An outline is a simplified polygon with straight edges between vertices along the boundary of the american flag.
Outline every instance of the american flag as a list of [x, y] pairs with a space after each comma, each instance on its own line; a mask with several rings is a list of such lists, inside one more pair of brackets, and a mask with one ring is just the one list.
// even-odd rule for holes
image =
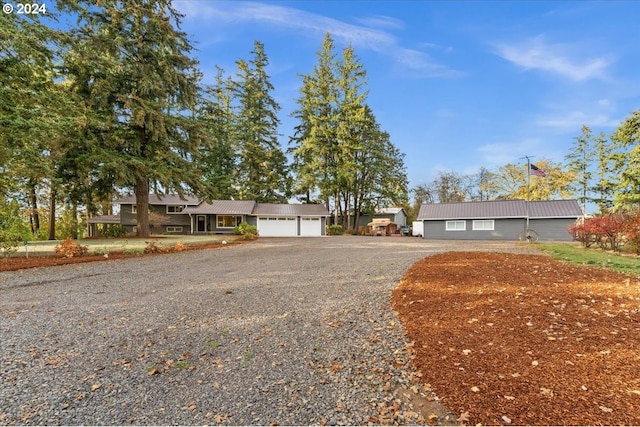
[[536, 165], [532, 164], [530, 166], [530, 173], [533, 175], [541, 177], [546, 177], [547, 174], [546, 173], [543, 169], [538, 168]]

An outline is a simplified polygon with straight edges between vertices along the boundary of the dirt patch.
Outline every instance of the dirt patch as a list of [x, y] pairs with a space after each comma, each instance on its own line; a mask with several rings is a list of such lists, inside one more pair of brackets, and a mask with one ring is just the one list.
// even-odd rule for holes
[[393, 293], [392, 304], [402, 321], [412, 344], [409, 348], [422, 378], [463, 424], [509, 425], [639, 425], [640, 419], [640, 279], [600, 269], [572, 266], [558, 262], [546, 256], [467, 252], [451, 252], [425, 258], [411, 267]]
[[12, 271], [31, 268], [46, 267], [69, 264], [105, 261], [120, 259], [159, 255], [169, 253], [192, 250], [205, 249], [220, 248], [243, 242], [243, 240], [229, 239], [228, 244], [216, 243], [207, 243], [187, 245], [178, 250], [173, 247], [167, 247], [163, 248], [162, 252], [145, 254], [127, 253], [117, 251], [109, 252], [107, 256], [101, 255], [85, 255], [69, 258], [57, 255], [31, 255], [28, 259], [24, 256], [14, 256], [0, 259], [0, 272], [7, 271]]

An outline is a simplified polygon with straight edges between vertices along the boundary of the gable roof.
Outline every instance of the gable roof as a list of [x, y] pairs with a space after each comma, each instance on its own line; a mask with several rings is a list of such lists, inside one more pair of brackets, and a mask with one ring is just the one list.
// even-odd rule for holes
[[386, 208], [381, 208], [375, 211], [375, 214], [393, 214], [393, 215], [397, 214], [403, 211], [406, 217], [406, 213], [402, 207], [388, 207]]
[[[154, 205], [188, 205], [186, 206], [197, 205], [200, 203], [200, 199], [192, 195], [184, 195], [184, 199], [176, 194], [168, 194], [164, 195], [158, 194], [149, 194], [149, 204]], [[129, 204], [136, 205], [137, 200], [135, 195], [126, 195], [113, 201], [114, 203], [123, 204]]]
[[251, 215], [257, 202], [251, 200], [213, 200], [211, 203], [203, 202], [196, 206], [189, 206], [182, 211], [183, 214], [208, 214], [231, 215]]
[[328, 216], [329, 212], [322, 204], [283, 204], [261, 203], [257, 203], [253, 212], [254, 215], [293, 216]]
[[[493, 201], [482, 201], [451, 203], [425, 204], [421, 205], [417, 220], [479, 219], [516, 218], [525, 218], [527, 214], [527, 202], [523, 200], [495, 200]], [[577, 218], [582, 216], [582, 211], [576, 200], [555, 200], [553, 201], [532, 201], [528, 203], [529, 218]]]

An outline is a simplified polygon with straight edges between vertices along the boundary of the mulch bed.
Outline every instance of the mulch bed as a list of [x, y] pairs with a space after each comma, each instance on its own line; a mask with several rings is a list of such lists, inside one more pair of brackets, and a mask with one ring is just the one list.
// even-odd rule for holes
[[[0, 259], [0, 272], [5, 271], [14, 271], [23, 269], [81, 263], [104, 261], [119, 259], [143, 257], [175, 252], [178, 252], [172, 247], [165, 247], [162, 252], [157, 253], [141, 254], [124, 253], [117, 251], [109, 252], [108, 257], [101, 255], [85, 255], [69, 258], [57, 255], [30, 255], [29, 259], [24, 256], [14, 256]], [[185, 245], [180, 251], [204, 249], [219, 248], [242, 242], [243, 241], [230, 238], [227, 244], [217, 243], [205, 243], [201, 244]], [[82, 245], [82, 240], [78, 242]]]
[[424, 382], [428, 383], [446, 407], [455, 413], [463, 425], [640, 425], [640, 278], [600, 269], [566, 265], [546, 256], [467, 252], [452, 252], [424, 258], [411, 268], [393, 293], [392, 304], [402, 321], [406, 332], [412, 342], [409, 348]]

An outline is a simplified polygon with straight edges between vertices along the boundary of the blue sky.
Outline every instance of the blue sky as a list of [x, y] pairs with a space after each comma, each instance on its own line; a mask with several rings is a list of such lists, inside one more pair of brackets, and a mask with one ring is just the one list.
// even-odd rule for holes
[[263, 43], [270, 62], [268, 72], [276, 89], [272, 94], [281, 107], [281, 141], [285, 147], [295, 122], [289, 115], [295, 108], [301, 82], [299, 75], [311, 73], [325, 32], [331, 33], [338, 51], [350, 43], [367, 72], [368, 101], [383, 130], [389, 132], [395, 145], [404, 153], [411, 187], [431, 181], [440, 170], [474, 174], [482, 166], [491, 170], [527, 155], [562, 162], [583, 124], [609, 135], [634, 110], [640, 109], [640, 44], [637, 39], [640, 2], [498, 1], [267, 1], [261, 2], [176, 0], [173, 5], [185, 14], [183, 28], [195, 43], [205, 82], [213, 83], [216, 64], [232, 75], [236, 59], [251, 59], [254, 39]]

